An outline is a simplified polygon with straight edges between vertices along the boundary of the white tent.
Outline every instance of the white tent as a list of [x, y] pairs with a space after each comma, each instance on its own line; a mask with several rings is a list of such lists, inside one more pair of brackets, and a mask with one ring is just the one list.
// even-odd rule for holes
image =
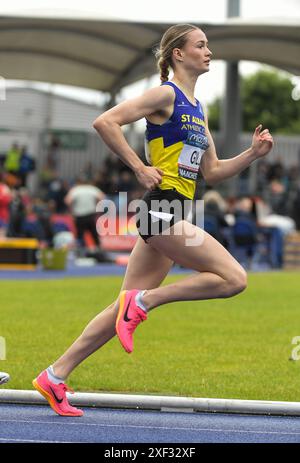
[[[16, 79], [42, 81], [90, 88], [111, 93], [115, 93], [125, 85], [155, 73], [155, 61], [153, 55], [153, 49], [158, 43], [162, 34], [170, 25], [165, 23], [135, 22], [105, 19], [99, 15], [87, 14], [84, 18], [63, 9], [58, 11], [38, 10], [30, 10], [12, 15], [7, 12], [0, 16], [0, 75], [6, 79]], [[298, 19], [272, 19], [252, 22], [241, 19], [231, 19], [221, 24], [198, 24], [206, 32], [214, 59], [221, 59], [229, 61], [250, 60], [266, 63], [296, 74], [300, 74], [300, 18]]]

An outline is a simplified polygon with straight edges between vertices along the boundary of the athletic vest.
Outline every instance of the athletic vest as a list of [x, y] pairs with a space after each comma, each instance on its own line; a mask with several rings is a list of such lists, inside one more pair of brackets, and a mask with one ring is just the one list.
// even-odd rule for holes
[[145, 152], [146, 158], [150, 165], [162, 169], [164, 173], [161, 184], [159, 186], [161, 190], [174, 188], [180, 193], [193, 200], [196, 187], [196, 182], [202, 156], [209, 146], [205, 131], [204, 113], [200, 102], [196, 100], [197, 104], [195, 105], [190, 102], [184, 94], [173, 82], [167, 81], [161, 85], [171, 85], [175, 92], [174, 110], [172, 115], [166, 122], [161, 125], [152, 123], [146, 119], [145, 148]]

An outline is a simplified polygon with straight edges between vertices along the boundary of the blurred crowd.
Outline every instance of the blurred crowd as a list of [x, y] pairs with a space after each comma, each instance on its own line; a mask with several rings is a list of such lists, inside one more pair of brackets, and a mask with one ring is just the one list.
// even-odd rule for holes
[[2, 168], [3, 173], [5, 176], [5, 181], [7, 185], [13, 188], [27, 187], [27, 179], [29, 174], [34, 171], [36, 167], [34, 158], [30, 154], [26, 145], [21, 146], [17, 143], [14, 143], [4, 156]]
[[119, 206], [118, 201], [119, 197], [118, 194], [120, 191], [127, 192], [128, 197], [128, 201], [140, 198], [144, 190], [141, 187], [137, 181], [135, 176], [129, 168], [119, 161], [116, 155], [112, 154], [104, 160], [100, 168], [96, 168], [91, 163], [87, 163], [85, 167], [80, 172], [76, 179], [64, 179], [60, 177], [57, 171], [47, 164], [41, 172], [39, 184], [39, 194], [40, 198], [49, 203], [54, 210], [58, 213], [65, 213], [67, 209], [64, 199], [70, 189], [75, 185], [79, 178], [85, 178], [88, 183], [94, 186], [104, 193], [107, 198], [115, 202], [117, 210]]
[[[39, 174], [39, 195], [30, 195], [27, 186], [27, 175], [35, 170], [35, 162], [25, 146], [20, 147], [15, 143], [7, 153], [0, 169], [0, 233], [10, 237], [34, 236], [52, 246], [54, 234], [51, 218], [56, 214], [68, 214], [72, 216], [77, 230], [77, 237], [79, 241], [83, 240], [84, 231], [89, 231], [92, 235], [95, 247], [101, 247], [100, 240], [92, 230], [95, 223], [96, 203], [104, 197], [112, 200], [116, 205], [116, 209], [120, 208], [119, 199], [119, 192], [127, 192], [127, 201], [140, 198], [144, 191], [137, 181], [133, 172], [114, 155], [109, 155], [98, 169], [88, 162], [77, 178], [69, 179], [61, 178], [54, 164], [49, 162]], [[207, 186], [201, 199], [204, 199], [205, 215], [204, 225], [206, 230], [232, 252], [231, 245], [255, 247], [260, 240], [259, 233], [276, 229], [280, 236], [300, 228], [300, 178], [299, 165], [288, 169], [278, 160], [272, 163], [266, 160], [260, 160], [257, 164], [256, 188], [254, 192], [224, 199], [218, 192]], [[28, 225], [34, 216], [38, 226], [34, 228]], [[251, 257], [253, 250], [248, 253]]]
[[[75, 230], [77, 247], [82, 250], [86, 248], [85, 231], [90, 234], [89, 248], [95, 251], [101, 249], [101, 240], [96, 231], [96, 222], [97, 218], [96, 209], [97, 203], [104, 198], [112, 200], [115, 204], [117, 212], [122, 205], [119, 201], [119, 191], [127, 192], [127, 201], [140, 198], [144, 191], [139, 185], [133, 172], [119, 161], [116, 155], [108, 156], [99, 169], [95, 168], [91, 163], [87, 163], [76, 178], [61, 178], [53, 154], [55, 150], [51, 150], [44, 167], [39, 174], [38, 183], [38, 194], [32, 195], [27, 187], [27, 175], [35, 170], [35, 164], [32, 157], [28, 153], [25, 146], [21, 150], [16, 142], [8, 151], [2, 160], [0, 168], [0, 235], [10, 237], [35, 237], [41, 242], [50, 247], [54, 246], [56, 234], [71, 231], [67, 225], [62, 223], [58, 226], [53, 219], [62, 216], [68, 215], [72, 217]], [[25, 172], [25, 157], [33, 162], [27, 163], [29, 167]]]
[[263, 199], [270, 207], [274, 214], [291, 217], [295, 221], [296, 227], [299, 231], [300, 227], [300, 169], [299, 165], [294, 165], [290, 167], [286, 168], [279, 159], [273, 163], [269, 163], [264, 160], [259, 161], [257, 167], [257, 181], [255, 194]]

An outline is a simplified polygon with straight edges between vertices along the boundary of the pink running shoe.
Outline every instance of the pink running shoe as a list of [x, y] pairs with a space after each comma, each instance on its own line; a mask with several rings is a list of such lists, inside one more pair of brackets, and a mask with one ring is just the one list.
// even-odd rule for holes
[[125, 350], [130, 354], [133, 350], [133, 334], [138, 324], [147, 319], [147, 314], [140, 308], [136, 305], [135, 300], [135, 296], [141, 290], [137, 290], [127, 290], [121, 291], [119, 299], [119, 307], [116, 322], [116, 328], [117, 334], [122, 345]]
[[71, 406], [68, 401], [66, 394], [67, 391], [73, 393], [75, 392], [64, 383], [56, 384], [52, 382], [48, 379], [48, 375], [45, 369], [37, 378], [33, 380], [32, 384], [46, 399], [53, 410], [58, 414], [62, 416], [82, 416], [84, 411]]

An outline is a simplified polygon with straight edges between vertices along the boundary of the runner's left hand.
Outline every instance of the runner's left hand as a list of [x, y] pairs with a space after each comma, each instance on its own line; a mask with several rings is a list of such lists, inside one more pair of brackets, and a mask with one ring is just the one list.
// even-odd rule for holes
[[262, 157], [269, 153], [273, 147], [274, 143], [273, 138], [268, 129], [263, 129], [265, 130], [261, 131], [262, 127], [261, 123], [255, 130], [253, 136], [252, 141], [252, 145], [251, 147], [255, 153], [257, 158]]

